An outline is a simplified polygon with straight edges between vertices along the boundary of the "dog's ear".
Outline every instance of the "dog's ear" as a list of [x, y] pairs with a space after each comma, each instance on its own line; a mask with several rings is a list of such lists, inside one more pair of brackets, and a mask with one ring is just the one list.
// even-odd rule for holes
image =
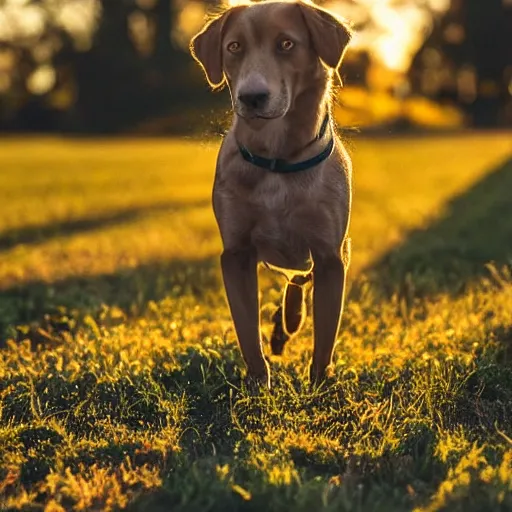
[[190, 43], [190, 51], [193, 57], [201, 66], [205, 74], [209, 84], [214, 88], [220, 87], [224, 82], [225, 79], [223, 71], [222, 54], [222, 37], [224, 28], [228, 18], [236, 8], [233, 8], [226, 11], [207, 22], [200, 32], [193, 37]]
[[298, 3], [311, 37], [312, 43], [318, 55], [323, 62], [331, 68], [336, 69], [339, 67], [352, 36], [352, 33], [348, 26], [333, 14], [309, 2], [301, 2]]

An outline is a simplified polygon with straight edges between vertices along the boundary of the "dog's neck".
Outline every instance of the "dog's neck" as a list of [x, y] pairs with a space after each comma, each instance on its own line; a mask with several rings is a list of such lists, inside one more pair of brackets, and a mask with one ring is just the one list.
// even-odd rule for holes
[[[235, 114], [232, 126], [232, 130], [238, 143], [244, 146], [252, 153], [264, 157], [291, 160], [304, 156], [313, 145], [318, 135], [325, 116], [329, 114], [330, 76], [325, 80], [306, 90], [295, 98], [295, 102], [290, 110], [284, 117], [272, 120], [258, 119], [247, 119], [240, 117]], [[326, 137], [330, 136], [328, 129]]]

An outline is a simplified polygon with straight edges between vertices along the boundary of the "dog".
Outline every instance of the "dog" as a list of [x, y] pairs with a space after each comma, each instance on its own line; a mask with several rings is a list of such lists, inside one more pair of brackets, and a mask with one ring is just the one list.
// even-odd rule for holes
[[321, 384], [332, 372], [332, 359], [343, 308], [346, 278], [350, 262], [351, 242], [348, 235], [352, 198], [352, 168], [350, 159], [335, 129], [332, 117], [332, 85], [352, 36], [350, 28], [334, 14], [304, 0], [270, 0], [233, 6], [207, 22], [189, 43], [192, 56], [200, 64], [211, 87], [216, 89], [228, 84], [234, 114], [231, 127], [222, 142], [218, 156], [212, 194], [213, 209], [223, 246], [220, 262], [226, 296], [249, 381], [270, 388], [270, 371], [261, 343], [258, 283], [258, 266], [262, 263], [285, 274], [288, 279], [275, 323], [271, 344], [274, 353], [281, 353], [285, 340], [297, 334], [304, 321], [306, 287], [312, 284], [314, 337], [314, 347], [309, 372], [311, 385]]

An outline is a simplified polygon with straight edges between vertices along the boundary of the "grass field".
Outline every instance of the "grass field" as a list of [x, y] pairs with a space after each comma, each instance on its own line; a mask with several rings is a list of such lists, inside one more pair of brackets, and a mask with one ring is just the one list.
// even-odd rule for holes
[[[240, 385], [243, 368], [224, 298], [218, 262], [221, 247], [209, 202], [217, 144], [196, 141], [7, 139], [0, 146], [0, 510], [47, 510], [222, 511], [235, 510], [272, 511], [485, 511], [512, 510], [512, 140], [509, 134], [351, 140], [348, 145], [355, 165], [354, 207], [352, 220], [353, 262], [349, 276], [349, 291], [335, 358], [336, 383], [310, 393], [306, 376], [312, 345], [311, 320], [299, 338], [289, 344], [282, 359], [272, 359], [273, 392], [250, 397]], [[271, 317], [280, 298], [281, 277], [261, 271], [263, 333], [269, 335]]]

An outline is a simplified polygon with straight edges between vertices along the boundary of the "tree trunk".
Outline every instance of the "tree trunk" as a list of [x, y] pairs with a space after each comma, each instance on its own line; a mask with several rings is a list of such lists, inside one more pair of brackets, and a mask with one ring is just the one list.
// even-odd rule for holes
[[470, 109], [473, 119], [473, 124], [478, 127], [486, 127], [499, 125], [501, 114], [504, 108], [508, 93], [505, 81], [505, 70], [510, 60], [510, 54], [512, 47], [512, 26], [510, 26], [510, 9], [507, 13], [504, 0], [466, 0], [465, 23], [469, 56], [471, 62], [476, 68], [478, 84], [478, 96]]

